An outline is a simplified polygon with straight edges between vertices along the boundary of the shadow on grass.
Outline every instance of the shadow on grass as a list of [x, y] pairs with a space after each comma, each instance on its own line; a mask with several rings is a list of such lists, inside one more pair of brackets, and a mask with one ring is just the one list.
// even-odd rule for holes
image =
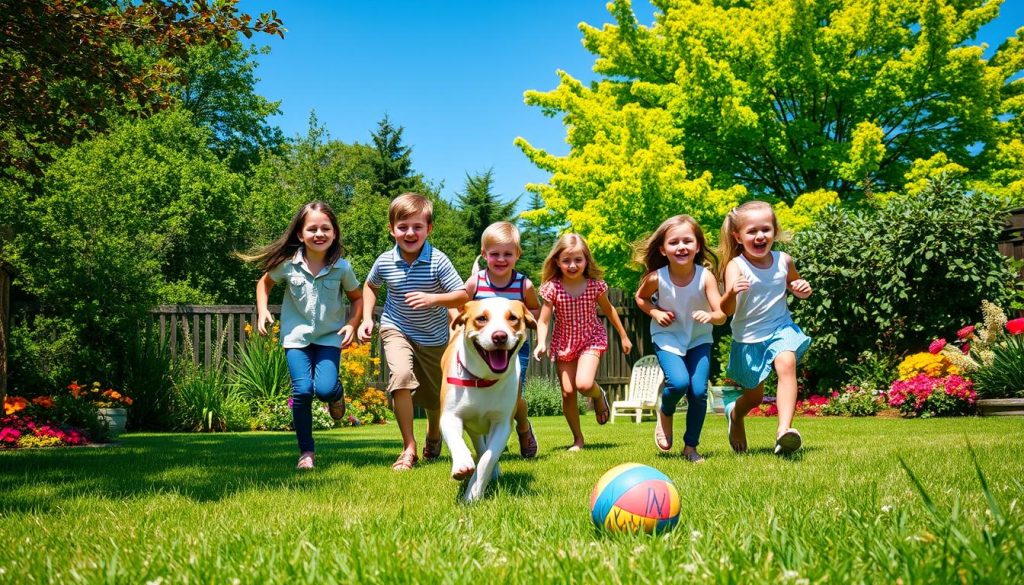
[[342, 432], [317, 433], [317, 469], [312, 473], [297, 473], [294, 468], [298, 453], [294, 433], [154, 434], [124, 436], [121, 445], [105, 448], [39, 449], [14, 451], [0, 454], [0, 510], [0, 515], [21, 511], [46, 511], [73, 497], [98, 497], [115, 500], [158, 494], [176, 494], [198, 502], [217, 501], [243, 491], [280, 488], [310, 490], [338, 481], [351, 468], [375, 467], [387, 471], [401, 445], [398, 437], [387, 440]]

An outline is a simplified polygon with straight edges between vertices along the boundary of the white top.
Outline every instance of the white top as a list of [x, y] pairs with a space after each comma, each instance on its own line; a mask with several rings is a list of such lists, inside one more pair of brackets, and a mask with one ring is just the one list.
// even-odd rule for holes
[[734, 342], [749, 343], [759, 342], [768, 338], [781, 327], [793, 322], [786, 300], [788, 269], [787, 256], [777, 251], [771, 251], [772, 265], [764, 269], [752, 265], [742, 254], [733, 260], [750, 283], [750, 289], [737, 294], [735, 314], [732, 321], [732, 334]]
[[660, 310], [672, 312], [675, 318], [669, 326], [663, 327], [653, 320], [651, 322], [652, 341], [662, 350], [684, 356], [688, 349], [704, 344], [712, 343], [712, 325], [697, 322], [691, 316], [694, 311], [711, 311], [705, 288], [706, 269], [701, 266], [696, 266], [694, 275], [686, 286], [677, 286], [672, 282], [668, 267], [666, 266], [658, 270], [658, 294], [656, 304]]

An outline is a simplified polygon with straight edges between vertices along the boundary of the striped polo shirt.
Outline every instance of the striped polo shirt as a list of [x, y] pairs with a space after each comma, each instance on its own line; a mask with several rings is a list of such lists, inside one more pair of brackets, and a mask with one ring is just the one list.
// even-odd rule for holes
[[417, 310], [407, 306], [405, 296], [408, 292], [446, 293], [463, 288], [463, 282], [448, 257], [426, 241], [418, 258], [410, 265], [402, 257], [398, 246], [380, 255], [370, 269], [367, 280], [373, 287], [388, 286], [380, 327], [398, 329], [413, 341], [422, 345], [433, 346], [445, 345], [448, 341], [448, 315], [446, 307], [440, 306]]

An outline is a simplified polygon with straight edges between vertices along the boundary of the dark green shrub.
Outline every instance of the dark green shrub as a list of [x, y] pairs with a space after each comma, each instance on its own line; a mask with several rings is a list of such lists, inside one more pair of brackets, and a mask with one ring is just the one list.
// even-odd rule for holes
[[161, 340], [156, 329], [151, 327], [140, 330], [130, 338], [126, 350], [125, 377], [124, 388], [127, 394], [134, 399], [128, 410], [128, 427], [132, 430], [170, 430], [173, 425], [172, 417], [173, 395], [173, 378], [174, 362], [166, 340]]
[[[539, 377], [528, 377], [523, 390], [523, 395], [528, 407], [528, 413], [529, 417], [542, 416], [551, 416], [562, 415], [562, 398], [560, 385], [554, 378]], [[578, 396], [577, 402], [581, 415], [586, 411], [586, 399]]]
[[820, 383], [837, 386], [849, 379], [846, 370], [864, 350], [893, 356], [926, 346], [935, 332], [951, 329], [978, 318], [980, 301], [987, 298], [997, 303], [1011, 296], [1016, 278], [1007, 259], [998, 252], [997, 241], [1005, 215], [1005, 203], [983, 193], [967, 193], [955, 182], [942, 179], [934, 181], [919, 194], [896, 195], [873, 212], [834, 208], [823, 214], [816, 224], [798, 233], [789, 248], [802, 275], [815, 290], [811, 299], [790, 304], [796, 321], [815, 341], [805, 363]]

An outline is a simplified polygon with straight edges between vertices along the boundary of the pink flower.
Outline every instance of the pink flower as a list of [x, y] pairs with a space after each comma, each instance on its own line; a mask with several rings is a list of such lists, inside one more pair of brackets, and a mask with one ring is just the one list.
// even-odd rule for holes
[[5, 427], [0, 430], [0, 444], [6, 443], [9, 444], [16, 444], [18, 440], [21, 436], [21, 432], [11, 427]]
[[1006, 324], [1006, 328], [1011, 334], [1016, 335], [1024, 333], [1024, 318], [1018, 318], [1008, 321]]
[[964, 343], [961, 349], [962, 349], [963, 354], [968, 354], [970, 350], [970, 344], [971, 343], [968, 342]]
[[940, 338], [935, 340], [930, 344], [928, 349], [929, 353], [933, 354], [937, 354], [944, 348], [947, 343], [944, 338]]
[[969, 325], [964, 327], [957, 331], [957, 338], [961, 340], [965, 340], [971, 338], [975, 331], [975, 325]]

